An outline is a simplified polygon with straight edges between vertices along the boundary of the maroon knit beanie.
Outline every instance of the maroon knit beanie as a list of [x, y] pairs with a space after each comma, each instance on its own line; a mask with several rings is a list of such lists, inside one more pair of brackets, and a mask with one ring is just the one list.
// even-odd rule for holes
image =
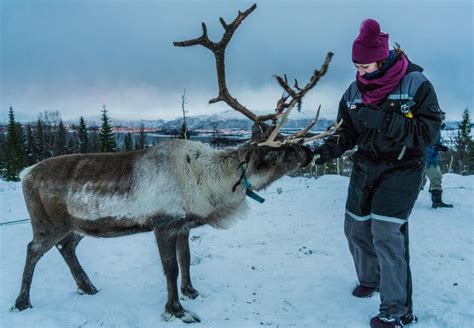
[[373, 19], [367, 19], [362, 22], [359, 35], [353, 42], [352, 53], [352, 58], [353, 62], [365, 64], [376, 62], [386, 59], [389, 55], [388, 34], [382, 32], [379, 23]]

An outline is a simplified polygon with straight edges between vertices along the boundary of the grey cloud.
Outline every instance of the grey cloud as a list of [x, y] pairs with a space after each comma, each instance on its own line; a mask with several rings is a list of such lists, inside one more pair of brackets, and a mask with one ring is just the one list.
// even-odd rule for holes
[[[217, 17], [231, 21], [239, 10], [248, 9], [252, 1], [208, 1], [5, 1], [1, 2], [1, 71], [0, 118], [6, 117], [8, 106], [12, 104], [22, 117], [34, 119], [39, 111], [46, 109], [59, 109], [64, 116], [77, 117], [84, 111], [99, 111], [103, 101], [115, 104], [122, 116], [137, 115], [137, 108], [145, 108], [158, 118], [168, 116], [183, 89], [187, 87], [190, 97], [194, 95], [192, 113], [211, 110], [206, 101], [217, 93], [213, 58], [210, 52], [202, 47], [174, 48], [171, 42], [199, 36], [201, 32], [200, 23], [206, 21], [211, 39], [217, 40], [223, 32]], [[450, 116], [458, 118], [465, 107], [473, 107], [473, 54], [472, 3], [468, 1], [396, 1], [289, 1], [257, 1], [259, 8], [240, 26], [227, 50], [227, 78], [230, 89], [249, 107], [267, 104], [270, 111], [276, 99], [257, 100], [253, 95], [262, 90], [278, 90], [272, 75], [285, 73], [304, 82], [315, 68], [320, 66], [328, 49], [336, 53], [328, 73], [317, 87], [328, 92], [329, 96], [316, 92], [320, 99], [316, 99], [333, 112], [340, 96], [355, 75], [350, 59], [352, 40], [357, 36], [360, 22], [369, 16], [379, 20], [383, 30], [390, 33], [390, 40], [399, 42], [412, 60], [425, 68], [425, 72], [437, 89], [440, 103]], [[273, 93], [261, 92], [262, 97]], [[242, 92], [253, 89], [254, 93]]]

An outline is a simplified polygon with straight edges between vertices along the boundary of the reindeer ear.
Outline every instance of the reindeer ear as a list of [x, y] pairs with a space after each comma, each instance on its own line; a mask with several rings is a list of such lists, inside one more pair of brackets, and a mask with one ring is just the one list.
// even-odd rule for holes
[[265, 155], [264, 158], [264, 162], [267, 164], [275, 164], [276, 160], [278, 156], [278, 152], [276, 151], [271, 151]]

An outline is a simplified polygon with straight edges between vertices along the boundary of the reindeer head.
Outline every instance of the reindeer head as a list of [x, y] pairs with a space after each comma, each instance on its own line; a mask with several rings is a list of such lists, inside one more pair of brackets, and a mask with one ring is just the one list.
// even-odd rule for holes
[[265, 188], [275, 181], [288, 173], [296, 170], [301, 167], [305, 166], [311, 162], [312, 156], [312, 152], [308, 147], [301, 145], [288, 145], [280, 148], [276, 148], [265, 146], [248, 145], [247, 147], [243, 146], [239, 150], [247, 155], [245, 162], [240, 164], [245, 165], [245, 174], [253, 189], [258, 191]]
[[[303, 144], [333, 134], [340, 125], [342, 121], [328, 128], [327, 131], [310, 137], [304, 137], [316, 123], [320, 112], [320, 105], [314, 118], [307, 127], [291, 135], [283, 135], [279, 132], [288, 119], [289, 114], [296, 105], [300, 111], [303, 98], [309, 90], [313, 88], [326, 72], [333, 55], [330, 51], [326, 57], [325, 62], [319, 70], [315, 70], [309, 81], [302, 89], [296, 80], [293, 88], [289, 85], [286, 77], [275, 77], [283, 90], [283, 94], [277, 103], [274, 113], [266, 115], [258, 116], [241, 104], [228, 91], [225, 78], [225, 50], [234, 33], [244, 19], [256, 9], [256, 3], [244, 12], [239, 12], [234, 21], [228, 24], [220, 17], [220, 22], [225, 31], [219, 42], [213, 42], [208, 37], [206, 24], [202, 23], [202, 35], [194, 39], [174, 43], [175, 46], [184, 47], [198, 45], [208, 48], [215, 55], [219, 92], [218, 96], [209, 100], [209, 104], [223, 101], [236, 111], [240, 112], [255, 123], [252, 135], [252, 141], [248, 144], [240, 147], [239, 151], [246, 166], [247, 174], [252, 177], [254, 189], [260, 189], [285, 174], [300, 167], [307, 165], [311, 160], [311, 151]], [[264, 121], [272, 121], [269, 125]]]

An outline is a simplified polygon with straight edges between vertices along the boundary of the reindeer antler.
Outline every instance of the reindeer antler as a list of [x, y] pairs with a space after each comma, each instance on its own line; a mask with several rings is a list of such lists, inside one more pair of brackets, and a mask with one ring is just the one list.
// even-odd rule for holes
[[[206, 47], [214, 54], [216, 63], [216, 68], [219, 92], [218, 96], [209, 100], [210, 104], [222, 101], [226, 103], [232, 108], [240, 112], [259, 125], [262, 121], [272, 120], [270, 137], [258, 146], [265, 145], [277, 147], [285, 143], [274, 141], [280, 130], [287, 121], [288, 116], [293, 108], [297, 105], [300, 111], [302, 104], [302, 100], [308, 91], [312, 89], [326, 72], [332, 57], [334, 53], [330, 52], [326, 55], [326, 59], [320, 70], [315, 71], [307, 84], [302, 88], [298, 86], [298, 82], [295, 80], [294, 89], [289, 86], [286, 74], [284, 77], [276, 76], [278, 82], [284, 91], [275, 108], [275, 113], [266, 115], [258, 116], [241, 104], [236, 98], [232, 97], [227, 88], [225, 77], [225, 50], [233, 35], [244, 19], [256, 9], [257, 5], [254, 4], [244, 12], [239, 11], [237, 17], [228, 25], [221, 16], [219, 20], [224, 29], [224, 34], [219, 42], [213, 42], [208, 37], [206, 24], [202, 22], [202, 35], [197, 38], [173, 43], [175, 46], [184, 47], [199, 45]], [[316, 124], [319, 113], [318, 109], [317, 115], [306, 128], [290, 136], [287, 143], [299, 142], [299, 139]]]
[[[259, 146], [264, 146], [279, 147], [284, 144], [300, 142], [302, 136], [310, 130], [316, 123], [318, 119], [320, 111], [320, 105], [316, 115], [308, 126], [285, 139], [286, 142], [276, 141], [275, 140], [279, 132], [286, 122], [289, 114], [296, 104], [298, 106], [298, 110], [300, 110], [303, 98], [309, 90], [316, 86], [321, 77], [326, 73], [330, 62], [333, 56], [333, 52], [328, 52], [325, 61], [319, 70], [315, 70], [308, 83], [302, 88], [298, 87], [298, 83], [295, 79], [295, 90], [289, 86], [286, 76], [283, 77], [275, 76], [280, 85], [288, 95], [286, 98], [282, 97], [277, 104], [277, 108], [275, 110], [276, 115], [272, 120], [272, 132], [266, 141], [259, 143]], [[321, 134], [321, 138], [336, 132], [331, 129], [325, 132]], [[281, 117], [279, 124], [277, 126], [277, 120]], [[330, 134], [328, 131], [333, 131]]]
[[238, 102], [236, 98], [232, 97], [227, 89], [225, 77], [225, 49], [237, 28], [238, 28], [242, 21], [256, 9], [257, 5], [253, 4], [250, 8], [243, 12], [239, 11], [237, 16], [232, 23], [227, 24], [222, 17], [218, 18], [225, 31], [220, 41], [216, 43], [212, 41], [208, 38], [206, 24], [202, 23], [203, 34], [199, 38], [173, 43], [175, 46], [182, 47], [201, 45], [209, 49], [215, 55], [219, 94], [217, 97], [209, 100], [210, 104], [222, 101], [226, 102], [230, 107], [240, 112], [253, 121], [257, 123], [263, 120]]
[[[291, 136], [282, 140], [276, 140], [269, 141], [270, 137], [264, 142], [257, 144], [261, 146], [280, 147], [287, 144], [303, 144], [317, 140], [334, 134], [339, 128], [343, 122], [342, 118], [340, 122], [335, 123], [328, 127], [326, 131], [307, 138], [300, 137], [298, 138], [291, 138]], [[307, 128], [303, 129], [306, 130]]]

